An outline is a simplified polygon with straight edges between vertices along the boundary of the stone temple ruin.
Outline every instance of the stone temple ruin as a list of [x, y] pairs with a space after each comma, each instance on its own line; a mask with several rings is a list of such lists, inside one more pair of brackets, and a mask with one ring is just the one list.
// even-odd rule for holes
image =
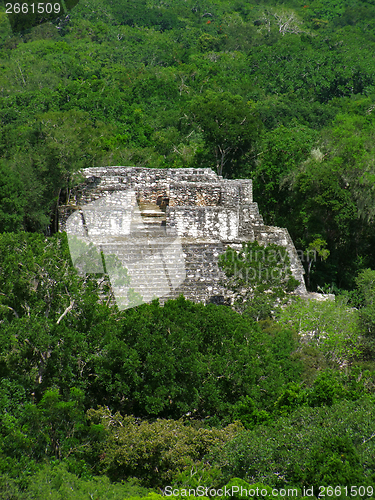
[[[60, 207], [59, 220], [59, 230], [67, 232], [74, 265], [83, 272], [108, 272], [119, 308], [131, 307], [128, 296], [129, 288], [133, 289], [146, 303], [158, 296], [162, 304], [166, 299], [178, 297], [181, 293], [189, 300], [206, 303], [212, 302], [223, 303], [230, 298], [230, 293], [225, 287], [225, 276], [218, 266], [218, 256], [229, 246], [239, 250], [244, 242], [257, 240], [262, 246], [272, 243], [286, 247], [290, 258], [292, 274], [300, 283], [296, 293], [305, 294], [306, 290], [303, 277], [304, 270], [288, 231], [282, 228], [266, 226], [252, 197], [252, 180], [226, 180], [210, 169], [162, 169], [115, 166], [83, 169], [82, 173], [84, 180], [71, 194], [68, 204]], [[120, 266], [125, 267], [131, 280], [129, 284], [118, 280]], [[90, 244], [96, 255], [92, 258], [88, 258]], [[117, 256], [114, 262], [110, 256]]]

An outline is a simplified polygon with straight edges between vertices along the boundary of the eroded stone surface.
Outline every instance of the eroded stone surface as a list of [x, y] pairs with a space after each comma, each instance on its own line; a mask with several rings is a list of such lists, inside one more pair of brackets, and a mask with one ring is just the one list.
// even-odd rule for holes
[[[226, 278], [218, 266], [218, 257], [228, 246], [241, 248], [242, 242], [257, 240], [262, 245], [273, 243], [286, 247], [290, 258], [292, 273], [300, 283], [297, 293], [306, 294], [303, 276], [304, 270], [287, 229], [264, 225], [257, 203], [253, 202], [251, 180], [228, 180], [216, 175], [212, 169], [159, 169], [117, 166], [111, 167], [89, 168], [82, 171], [85, 181], [73, 191], [68, 204], [60, 207], [59, 228], [80, 239], [90, 241], [106, 255], [115, 255], [128, 270], [132, 278], [131, 286], [147, 302], [157, 296], [163, 301], [183, 293], [185, 297], [196, 302], [221, 302], [231, 295], [220, 282]], [[117, 296], [121, 296], [126, 288], [118, 287]], [[125, 298], [122, 308], [129, 307]]]

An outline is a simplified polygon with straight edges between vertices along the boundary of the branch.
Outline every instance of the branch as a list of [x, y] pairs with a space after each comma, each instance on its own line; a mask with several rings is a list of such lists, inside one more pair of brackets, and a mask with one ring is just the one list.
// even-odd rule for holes
[[74, 303], [74, 299], [70, 304], [65, 310], [59, 318], [56, 323], [57, 324], [59, 324], [62, 319], [73, 309]]
[[371, 440], [371, 439], [375, 437], [375, 433], [374, 433], [370, 436], [371, 437], [366, 440], [365, 441], [364, 439], [362, 444], [364, 444]]
[[5, 304], [0, 304], [0, 306], [4, 307], [12, 311], [16, 318], [19, 318], [19, 315], [18, 314], [12, 307], [4, 305]]
[[16, 61], [21, 75], [24, 85], [25, 86], [26, 84], [23, 74], [18, 61]]
[[250, 160], [251, 160], [257, 157], [262, 154], [264, 154], [264, 153], [269, 151], [269, 149], [264, 151], [263, 151], [251, 157]]

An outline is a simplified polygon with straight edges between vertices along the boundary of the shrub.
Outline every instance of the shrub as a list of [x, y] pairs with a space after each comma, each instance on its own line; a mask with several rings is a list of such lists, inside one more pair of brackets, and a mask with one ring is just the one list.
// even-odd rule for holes
[[154, 422], [140, 421], [130, 416], [123, 417], [119, 414], [112, 415], [109, 409], [101, 407], [97, 410], [89, 410], [88, 417], [94, 425], [100, 424], [107, 430], [107, 439], [100, 447], [100, 472], [107, 474], [111, 480], [117, 481], [136, 476], [144, 485], [152, 487], [170, 484], [174, 477], [190, 466], [192, 462], [198, 462], [210, 451], [214, 448], [219, 449], [243, 429], [240, 423], [230, 425], [223, 429], [213, 429], [197, 428], [186, 424], [182, 421], [166, 420], [159, 419]]

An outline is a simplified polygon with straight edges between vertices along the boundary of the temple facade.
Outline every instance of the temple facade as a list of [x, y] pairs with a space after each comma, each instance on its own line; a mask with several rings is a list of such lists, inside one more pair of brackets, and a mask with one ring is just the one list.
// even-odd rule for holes
[[[160, 169], [115, 166], [83, 169], [84, 181], [72, 191], [68, 203], [59, 209], [59, 231], [66, 231], [72, 243], [71, 251], [73, 262], [83, 272], [108, 271], [120, 309], [131, 306], [126, 296], [130, 286], [146, 303], [158, 296], [162, 302], [182, 294], [189, 300], [206, 303], [212, 302], [224, 303], [231, 294], [225, 287], [225, 276], [218, 266], [218, 257], [228, 246], [239, 250], [244, 242], [257, 240], [260, 245], [276, 244], [286, 247], [290, 258], [292, 274], [300, 283], [296, 293], [305, 294], [304, 269], [287, 229], [264, 225], [257, 203], [253, 201], [252, 179], [232, 180], [224, 179], [210, 169]], [[101, 269], [102, 263], [99, 257], [87, 263], [86, 253], [73, 246], [73, 238], [98, 249], [108, 262], [107, 269]], [[130, 277], [130, 283], [116, 285], [119, 266], [126, 268]], [[110, 256], [116, 256], [116, 264], [110, 264]]]

